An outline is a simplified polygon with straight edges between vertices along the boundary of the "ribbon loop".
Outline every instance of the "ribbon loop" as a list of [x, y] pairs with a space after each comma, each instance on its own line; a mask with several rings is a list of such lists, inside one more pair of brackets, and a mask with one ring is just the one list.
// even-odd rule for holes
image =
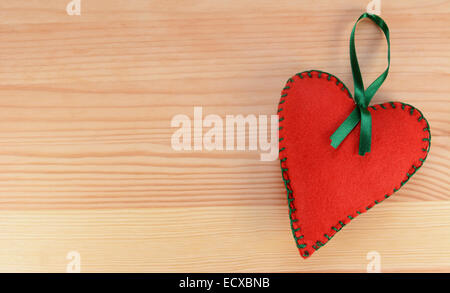
[[[386, 78], [388, 74], [390, 66], [390, 45], [389, 30], [387, 24], [379, 16], [372, 14], [364, 13], [357, 20], [352, 30], [350, 38], [350, 59], [355, 91], [354, 98], [355, 104], [355, 108], [352, 112], [333, 134], [331, 137], [331, 146], [337, 148], [340, 144], [350, 133], [360, 121], [361, 123], [359, 153], [362, 157], [371, 150], [372, 119], [368, 107], [371, 100]], [[365, 90], [363, 81], [357, 58], [355, 44], [355, 33], [357, 24], [364, 18], [368, 18], [381, 28], [386, 38], [388, 47], [388, 65], [385, 71]]]

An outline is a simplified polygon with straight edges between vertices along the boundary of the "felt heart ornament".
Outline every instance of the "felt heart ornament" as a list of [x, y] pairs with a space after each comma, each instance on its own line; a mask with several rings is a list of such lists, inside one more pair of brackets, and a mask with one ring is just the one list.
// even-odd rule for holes
[[[342, 81], [332, 74], [315, 70], [298, 73], [288, 80], [282, 92], [278, 109], [279, 121], [279, 146], [282, 175], [286, 189], [292, 233], [301, 256], [307, 258], [326, 243], [339, 231], [353, 219], [388, 198], [403, 186], [423, 164], [429, 151], [431, 138], [430, 129], [427, 121], [420, 111], [411, 105], [399, 102], [390, 102], [368, 106], [370, 100], [387, 75], [388, 69], [365, 91], [357, 68], [356, 53], [352, 56], [352, 45], [355, 27], [352, 33], [350, 49], [355, 88], [354, 98]], [[383, 20], [376, 15], [364, 14], [358, 19], [369, 18], [379, 25], [385, 33], [389, 45], [389, 33]], [[377, 88], [370, 90], [374, 83]]]

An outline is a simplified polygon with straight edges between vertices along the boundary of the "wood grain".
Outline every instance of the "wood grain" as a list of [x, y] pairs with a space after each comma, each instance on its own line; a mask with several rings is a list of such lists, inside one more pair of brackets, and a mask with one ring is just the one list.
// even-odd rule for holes
[[[1, 272], [65, 272], [67, 263], [66, 254], [73, 250], [80, 252], [82, 272], [307, 272], [366, 271], [368, 251], [380, 252], [383, 272], [432, 271], [450, 272], [450, 97], [450, 1], [384, 1], [382, 13], [390, 28], [392, 60], [389, 76], [372, 103], [395, 100], [413, 104], [425, 114], [432, 128], [432, 148], [426, 164], [395, 196], [351, 223], [313, 257], [304, 262], [298, 255], [289, 228], [286, 200], [278, 162], [261, 162], [256, 151], [173, 151], [170, 142], [174, 129], [169, 126], [175, 114], [193, 115], [194, 105], [203, 107], [204, 115], [275, 114], [280, 92], [287, 78], [297, 72], [313, 68], [335, 73], [353, 90], [348, 54], [348, 40], [353, 24], [369, 1], [245, 1], [176, 0], [156, 1], [82, 0], [82, 16], [68, 16], [64, 9], [69, 0], [15, 1], [0, 0], [0, 267]], [[358, 55], [366, 82], [373, 80], [386, 66], [386, 47], [381, 34], [370, 23], [362, 22], [357, 33]]]

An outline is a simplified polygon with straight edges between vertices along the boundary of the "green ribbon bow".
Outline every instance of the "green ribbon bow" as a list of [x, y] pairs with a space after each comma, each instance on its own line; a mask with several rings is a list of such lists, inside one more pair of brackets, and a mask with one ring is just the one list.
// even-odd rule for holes
[[[361, 120], [359, 151], [359, 155], [363, 156], [371, 150], [372, 118], [368, 108], [371, 99], [387, 77], [390, 65], [390, 47], [389, 30], [387, 25], [379, 16], [367, 13], [363, 13], [356, 22], [351, 33], [350, 40], [350, 58], [355, 90], [354, 99], [356, 104], [355, 108], [347, 118], [331, 136], [331, 146], [336, 149]], [[365, 18], [369, 18], [382, 29], [387, 40], [388, 48], [388, 65], [386, 70], [365, 90], [356, 54], [354, 36], [356, 27], [359, 21]]]

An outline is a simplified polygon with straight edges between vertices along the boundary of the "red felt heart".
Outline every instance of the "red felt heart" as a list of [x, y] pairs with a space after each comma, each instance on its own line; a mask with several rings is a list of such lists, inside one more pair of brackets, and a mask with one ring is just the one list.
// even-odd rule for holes
[[339, 79], [328, 73], [317, 71], [308, 71], [296, 75], [289, 79], [282, 93], [278, 111], [280, 124], [279, 141], [282, 175], [286, 186], [292, 232], [302, 257], [307, 258], [322, 246], [355, 217], [381, 202], [403, 186], [422, 165], [429, 151], [431, 136], [428, 123], [420, 111], [409, 105], [398, 102], [391, 102], [368, 107], [372, 117], [372, 150], [364, 156], [358, 155], [360, 124], [348, 136], [336, 150], [330, 144], [330, 137], [356, 106], [349, 91]]

